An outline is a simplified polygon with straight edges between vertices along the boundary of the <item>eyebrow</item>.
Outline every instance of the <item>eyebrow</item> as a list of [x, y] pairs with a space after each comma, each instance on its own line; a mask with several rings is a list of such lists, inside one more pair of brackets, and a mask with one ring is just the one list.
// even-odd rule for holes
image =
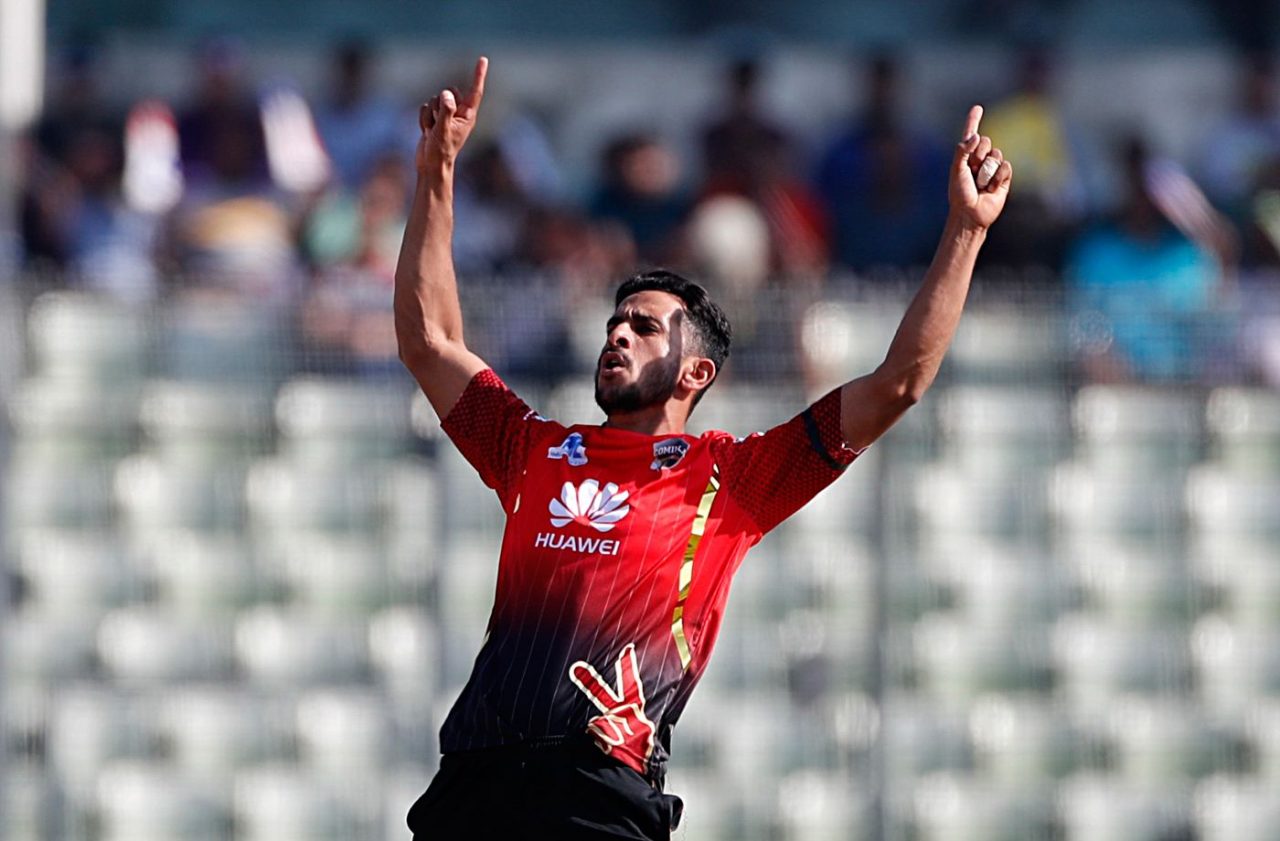
[[610, 330], [618, 324], [628, 320], [655, 325], [659, 327], [663, 327], [661, 320], [651, 315], [641, 312], [633, 312], [625, 314], [616, 314], [609, 318], [606, 324], [606, 329]]

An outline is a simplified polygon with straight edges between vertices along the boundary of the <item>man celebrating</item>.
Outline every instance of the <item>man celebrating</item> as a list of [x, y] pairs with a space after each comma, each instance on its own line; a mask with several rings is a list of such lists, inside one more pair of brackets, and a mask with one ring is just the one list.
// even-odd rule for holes
[[729, 321], [701, 287], [669, 271], [631, 277], [619, 288], [595, 374], [595, 398], [608, 417], [603, 426], [563, 425], [535, 414], [466, 346], [451, 254], [453, 169], [483, 100], [488, 61], [480, 58], [467, 96], [446, 89], [421, 108], [417, 188], [396, 274], [395, 319], [401, 357], [444, 422], [442, 427], [497, 495], [507, 516], [494, 606], [474, 671], [441, 730], [441, 769], [408, 816], [416, 839], [667, 839], [680, 818], [681, 802], [661, 790], [673, 728], [705, 668], [720, 627], [731, 577], [752, 545], [821, 490], [921, 397], [933, 380], [960, 318], [978, 249], [1006, 201], [1013, 169], [978, 129], [981, 107], [972, 108], [950, 170], [950, 214], [935, 257], [880, 367], [823, 397], [789, 422], [740, 440], [720, 431], [696, 437], [684, 433], [687, 419], [726, 361], [730, 342]]

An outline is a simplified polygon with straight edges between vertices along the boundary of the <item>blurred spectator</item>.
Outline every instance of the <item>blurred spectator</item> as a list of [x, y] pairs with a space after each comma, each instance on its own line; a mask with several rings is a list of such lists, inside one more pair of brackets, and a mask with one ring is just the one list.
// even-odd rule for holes
[[1000, 227], [994, 227], [983, 254], [983, 264], [1021, 267], [1040, 265], [1060, 266], [1068, 231], [1090, 210], [1085, 203], [1088, 173], [1082, 171], [1084, 156], [1077, 153], [1068, 126], [1052, 93], [1053, 63], [1051, 55], [1041, 46], [1024, 50], [1018, 59], [1015, 92], [987, 109], [981, 128], [1015, 165], [1018, 187], [1010, 196]]
[[787, 146], [787, 138], [784, 131], [760, 112], [757, 101], [760, 67], [755, 59], [742, 59], [731, 64], [726, 80], [726, 113], [704, 129], [702, 136], [704, 163], [705, 189], [709, 192], [746, 192], [762, 164], [775, 155], [777, 148]]
[[266, 171], [265, 143], [258, 107], [252, 94], [243, 85], [243, 57], [239, 46], [230, 41], [220, 40], [205, 45], [197, 58], [197, 81], [194, 99], [178, 111], [178, 125], [181, 156], [187, 181], [198, 186], [207, 179], [218, 181], [227, 178], [228, 156], [235, 156], [237, 177], [262, 177]]
[[866, 65], [866, 100], [862, 110], [821, 157], [816, 182], [833, 222], [836, 262], [859, 271], [878, 265], [910, 266], [928, 263], [946, 214], [946, 182], [949, 152], [922, 131], [907, 125], [901, 111], [898, 63], [889, 55], [877, 55]]
[[603, 183], [589, 205], [592, 218], [617, 222], [625, 228], [634, 242], [638, 256], [642, 261], [656, 265], [672, 262], [680, 250], [678, 242], [681, 226], [688, 213], [688, 201], [679, 191], [679, 164], [673, 152], [655, 137], [643, 134], [628, 134], [614, 140], [605, 148], [603, 166]]
[[409, 196], [409, 168], [400, 155], [382, 157], [374, 166], [356, 199], [345, 193], [324, 201], [311, 218], [304, 235], [311, 255], [321, 268], [303, 309], [303, 334], [309, 345], [313, 367], [334, 369], [366, 376], [385, 376], [400, 373], [391, 307], [395, 266], [406, 221]]
[[[764, 217], [768, 233], [771, 270], [787, 278], [800, 276], [817, 277], [826, 272], [830, 251], [828, 218], [820, 200], [805, 183], [794, 177], [794, 151], [785, 133], [760, 113], [756, 97], [760, 68], [754, 60], [741, 60], [729, 69], [728, 113], [706, 129], [703, 135], [706, 177], [694, 215], [693, 231], [704, 229], [696, 220], [704, 203], [726, 196], [739, 196], [750, 200]], [[690, 244], [695, 252], [703, 250], [698, 243]]]
[[68, 49], [54, 70], [55, 82], [50, 98], [33, 130], [37, 152], [46, 161], [60, 166], [66, 164], [70, 149], [83, 133], [93, 133], [108, 137], [119, 143], [123, 126], [121, 116], [114, 108], [103, 101], [98, 83], [100, 69], [97, 64], [97, 54], [90, 46], [78, 45]]
[[207, 45], [198, 57], [198, 79], [196, 97], [178, 116], [179, 143], [185, 178], [185, 192], [170, 219], [166, 251], [176, 267], [202, 292], [246, 296], [260, 303], [284, 305], [294, 300], [299, 289], [295, 223], [287, 209], [289, 198], [272, 183], [267, 165], [263, 125], [259, 107], [243, 83], [243, 60], [237, 44], [218, 40]]
[[1090, 229], [1070, 248], [1067, 272], [1075, 335], [1086, 377], [1095, 381], [1154, 380], [1184, 380], [1210, 373], [1205, 363], [1221, 360], [1221, 353], [1206, 353], [1217, 337], [1217, 306], [1227, 254], [1215, 254], [1206, 243], [1199, 244], [1172, 223], [1169, 214], [1179, 217], [1176, 196], [1172, 196], [1141, 139], [1127, 139], [1122, 150], [1127, 197], [1117, 216]]
[[460, 162], [461, 176], [456, 183], [454, 257], [458, 272], [474, 274], [494, 273], [510, 266], [516, 258], [522, 235], [534, 204], [514, 176], [500, 147], [492, 142], [479, 144]]
[[1210, 197], [1236, 219], [1247, 218], [1252, 193], [1265, 169], [1280, 157], [1280, 112], [1276, 109], [1275, 66], [1269, 55], [1258, 53], [1246, 59], [1239, 73], [1235, 110], [1223, 124], [1213, 127], [1208, 133], [1200, 170]]
[[304, 223], [303, 246], [310, 263], [321, 270], [341, 266], [356, 266], [391, 283], [407, 218], [411, 171], [409, 165], [397, 152], [379, 158], [373, 163], [357, 195], [347, 190], [336, 190], [323, 198]]
[[407, 147], [406, 136], [411, 136], [413, 123], [403, 123], [400, 109], [388, 98], [377, 94], [369, 85], [370, 55], [367, 45], [357, 42], [349, 42], [338, 47], [333, 56], [331, 89], [328, 100], [317, 109], [317, 125], [321, 138], [343, 184], [353, 186], [361, 183], [373, 162], [393, 150], [402, 150]]
[[147, 300], [156, 292], [156, 273], [153, 261], [155, 219], [127, 208], [121, 189], [121, 156], [119, 139], [100, 128], [86, 128], [67, 139], [61, 166], [47, 165], [30, 179], [23, 202], [23, 229], [29, 263], [36, 266], [42, 262], [68, 271], [70, 281], [129, 301]]

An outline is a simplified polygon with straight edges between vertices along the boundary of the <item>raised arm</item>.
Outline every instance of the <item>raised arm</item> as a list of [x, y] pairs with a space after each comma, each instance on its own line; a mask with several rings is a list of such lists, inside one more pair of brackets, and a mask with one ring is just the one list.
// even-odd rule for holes
[[933, 382], [956, 329], [967, 295], [975, 261], [988, 229], [1004, 208], [1012, 177], [1012, 168], [989, 138], [978, 134], [982, 106], [974, 106], [969, 113], [962, 141], [957, 144], [949, 178], [949, 215], [935, 256], [892, 341], [884, 362], [872, 373], [847, 383], [841, 390], [841, 430], [849, 446], [859, 450], [875, 441], [918, 401]]
[[472, 88], [464, 98], [451, 89], [443, 91], [420, 108], [421, 137], [416, 150], [417, 185], [395, 274], [394, 313], [400, 358], [415, 378], [441, 419], [447, 416], [473, 377], [487, 365], [466, 348], [452, 255], [454, 170], [458, 153], [473, 130], [484, 91], [488, 62], [483, 56], [476, 63]]

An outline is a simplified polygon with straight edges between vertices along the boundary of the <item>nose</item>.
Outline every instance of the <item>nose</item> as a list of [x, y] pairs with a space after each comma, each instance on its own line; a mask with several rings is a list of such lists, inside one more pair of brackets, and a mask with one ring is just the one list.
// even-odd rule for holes
[[607, 348], [611, 349], [613, 348], [625, 350], [630, 348], [631, 336], [629, 329], [625, 323], [620, 323], [611, 330], [607, 338]]

